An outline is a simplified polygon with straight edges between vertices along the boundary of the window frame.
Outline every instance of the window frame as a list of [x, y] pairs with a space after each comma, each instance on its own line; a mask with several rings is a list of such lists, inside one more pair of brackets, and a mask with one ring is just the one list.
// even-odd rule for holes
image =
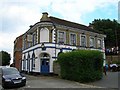
[[32, 59], [32, 70], [35, 70], [35, 62], [36, 58], [34, 53], [33, 52]]
[[[70, 45], [72, 45], [76, 46], [77, 44], [77, 34], [75, 33], [71, 33], [69, 34], [70, 36], [69, 35], [70, 40], [69, 38], [70, 42]], [[71, 41], [71, 35], [75, 35], [75, 42], [76, 43], [72, 43], [72, 41], [74, 42], [74, 40], [73, 40]]]
[[[95, 37], [91, 36], [89, 38], [89, 47], [94, 48], [95, 48]], [[94, 41], [91, 41], [92, 40]]]
[[[66, 44], [66, 32], [64, 31], [58, 30], [58, 43], [61, 44]], [[60, 42], [60, 33], [64, 33], [63, 38], [63, 42]]]
[[33, 46], [37, 44], [37, 35], [36, 30], [32, 35], [32, 44]]
[[23, 70], [26, 70], [26, 55], [24, 55], [23, 64]]
[[[80, 46], [82, 47], [86, 47], [87, 45], [87, 40], [86, 35], [80, 34]], [[85, 44], [86, 45], [82, 45], [82, 36], [83, 37], [84, 35], [85, 39], [85, 40], [83, 40], [84, 41], [85, 41]]]
[[[101, 38], [97, 38], [97, 48], [98, 48], [102, 48], [103, 47], [102, 42], [102, 39]], [[100, 40], [101, 41], [100, 46], [100, 47], [99, 46], [98, 40]]]

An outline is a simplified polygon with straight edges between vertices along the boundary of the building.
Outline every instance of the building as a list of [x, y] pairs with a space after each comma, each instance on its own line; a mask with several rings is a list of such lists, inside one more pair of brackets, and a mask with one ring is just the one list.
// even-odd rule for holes
[[21, 70], [21, 66], [22, 54], [22, 36], [24, 35], [21, 35], [15, 39], [14, 44], [14, 53], [13, 58], [14, 56], [13, 61], [13, 65], [14, 63], [13, 67], [14, 66], [19, 70]]
[[49, 17], [47, 12], [44, 12], [41, 19], [40, 18], [40, 22], [34, 23], [36, 24], [30, 26], [30, 29], [26, 32], [24, 34], [22, 37], [23, 37], [22, 56], [22, 65], [21, 69], [24, 71], [28, 72], [45, 73], [53, 73], [53, 61], [57, 60], [58, 53], [65, 52], [71, 51], [77, 49], [85, 49], [94, 50], [98, 50], [104, 53], [105, 48], [104, 45], [104, 39], [106, 36], [101, 33], [97, 32], [97, 31], [90, 28], [84, 25], [83, 25], [65, 20], [50, 16]]

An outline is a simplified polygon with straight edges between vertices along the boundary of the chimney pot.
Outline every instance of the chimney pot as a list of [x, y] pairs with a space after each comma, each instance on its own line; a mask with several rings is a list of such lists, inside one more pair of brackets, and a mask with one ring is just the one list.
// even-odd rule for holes
[[42, 21], [50, 21], [50, 18], [48, 17], [48, 13], [46, 12], [41, 13], [43, 14], [41, 19], [39, 20]]

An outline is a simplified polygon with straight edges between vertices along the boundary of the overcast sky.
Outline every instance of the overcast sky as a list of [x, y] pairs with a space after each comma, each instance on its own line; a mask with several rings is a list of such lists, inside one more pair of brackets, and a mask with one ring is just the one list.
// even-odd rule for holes
[[14, 42], [15, 38], [24, 33], [29, 29], [29, 26], [34, 24], [39, 21], [42, 15], [42, 12], [48, 12], [49, 14], [49, 16], [53, 16], [59, 18], [86, 25], [88, 25], [95, 19], [112, 19], [110, 20], [116, 19], [117, 21], [118, 17], [118, 1], [120, 0], [0, 0], [0, 50], [3, 50], [8, 52], [12, 55], [10, 56], [13, 57], [13, 50]]

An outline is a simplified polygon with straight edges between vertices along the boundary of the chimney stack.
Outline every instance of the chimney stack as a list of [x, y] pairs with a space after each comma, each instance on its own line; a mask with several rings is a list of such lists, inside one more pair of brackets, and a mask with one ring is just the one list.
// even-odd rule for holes
[[39, 20], [42, 21], [50, 21], [50, 18], [48, 17], [48, 13], [46, 12], [41, 13], [43, 14], [41, 19]]

